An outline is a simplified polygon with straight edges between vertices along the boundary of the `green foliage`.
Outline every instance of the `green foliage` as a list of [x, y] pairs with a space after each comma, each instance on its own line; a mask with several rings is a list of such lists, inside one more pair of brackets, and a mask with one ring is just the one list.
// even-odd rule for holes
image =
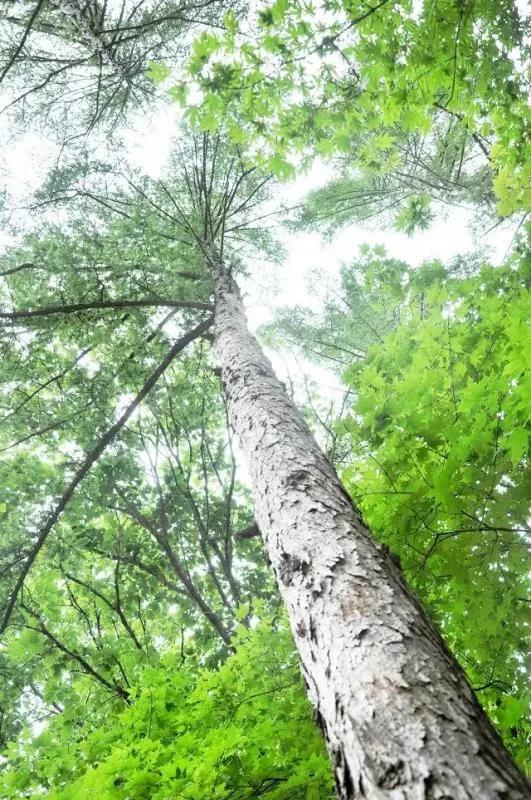
[[[144, 669], [158, 662], [158, 651], [177, 641], [192, 639], [205, 665], [217, 664], [227, 653], [231, 636], [251, 598], [278, 603], [257, 539], [238, 541], [234, 534], [252, 521], [248, 490], [236, 478], [236, 465], [219, 381], [212, 369], [211, 342], [201, 337], [173, 363], [85, 477], [38, 556], [20, 594], [0, 651], [0, 745], [30, 735], [40, 719], [62, 713], [97, 727], [110, 710], [123, 708]], [[98, 164], [95, 177], [67, 169], [55, 177], [55, 191], [88, 192], [80, 215], [69, 205], [64, 224], [48, 225], [10, 249], [3, 259], [7, 276], [0, 286], [2, 308], [65, 307], [61, 313], [14, 321], [2, 319], [0, 381], [6, 390], [0, 435], [1, 462], [0, 606], [5, 609], [21, 570], [49, 512], [96, 443], [115, 422], [182, 333], [208, 313], [212, 287], [183, 220], [175, 217], [177, 202], [186, 221], [198, 213], [175, 169], [174, 182], [155, 186], [146, 182], [128, 193], [113, 182], [113, 193], [103, 194], [108, 171]], [[240, 196], [233, 191], [235, 179], [224, 173], [221, 181], [209, 180], [209, 190], [219, 206], [220, 184], [236, 195], [238, 248], [264, 246], [269, 235], [257, 231], [248, 236], [242, 216], [248, 192], [258, 201], [263, 180], [239, 180]], [[143, 298], [154, 302], [146, 307], [98, 308], [98, 303]], [[157, 306], [157, 299], [205, 302], [205, 310]], [[97, 304], [92, 310], [78, 313], [67, 308], [80, 300]], [[218, 168], [229, 162], [214, 143]], [[225, 250], [233, 253], [230, 232], [225, 238]], [[201, 139], [202, 157], [208, 144]], [[234, 268], [242, 269], [235, 253]]]
[[406, 206], [402, 211], [395, 219], [395, 226], [397, 230], [405, 232], [410, 236], [418, 229], [427, 229], [433, 219], [433, 215], [430, 210], [430, 197], [426, 194], [411, 197]]
[[303, 306], [297, 306], [277, 310], [273, 323], [263, 328], [262, 333], [268, 343], [278, 347], [293, 346], [299, 348], [311, 360], [317, 360], [325, 364], [332, 362], [337, 369], [345, 368], [352, 362], [352, 358], [363, 359], [372, 344], [383, 339], [386, 334], [395, 328], [400, 318], [400, 307], [403, 294], [403, 284], [408, 272], [408, 265], [403, 261], [388, 257], [383, 247], [378, 246], [371, 248], [363, 244], [358, 260], [352, 265], [344, 265], [341, 270], [339, 288], [334, 279], [327, 285], [320, 270], [312, 277], [312, 290], [323, 298], [323, 308], [321, 312], [315, 312]]
[[359, 155], [355, 160], [348, 157], [340, 157], [335, 160], [335, 175], [326, 185], [310, 192], [295, 223], [295, 228], [314, 228], [329, 236], [342, 226], [356, 222], [393, 226], [411, 235], [418, 229], [428, 228], [434, 217], [445, 212], [449, 206], [464, 207], [474, 211], [478, 227], [485, 229], [495, 221], [495, 196], [492, 185], [493, 177], [489, 164], [460, 120], [456, 118], [434, 120], [431, 134], [427, 137], [412, 133], [396, 133], [392, 150], [389, 149], [389, 136], [385, 134], [376, 138], [373, 144], [371, 132], [359, 132], [354, 148]]
[[[302, 2], [276, 3], [259, 11], [259, 27], [250, 33], [235, 24], [222, 33], [204, 33], [196, 41], [183, 85], [193, 80], [200, 91], [188, 112], [197, 121], [228, 119], [238, 130], [239, 139], [261, 155], [262, 162], [280, 177], [286, 177], [304, 154], [349, 155], [366, 175], [382, 175], [404, 162], [403, 137], [428, 137], [446, 123], [459, 129], [464, 148], [476, 147], [476, 155], [489, 153], [500, 213], [505, 215], [529, 206], [529, 121], [527, 73], [517, 63], [526, 61], [525, 28], [513, 0], [456, 3], [452, 0], [424, 0], [419, 7], [410, 0], [385, 0], [370, 7], [360, 0], [331, 0], [317, 17], [313, 5]], [[416, 160], [420, 157], [412, 149], [409, 154]]]
[[149, 78], [156, 83], [162, 83], [171, 73], [171, 69], [166, 65], [155, 62], [148, 62], [148, 69], [147, 73]]
[[[331, 454], [336, 460], [343, 482], [361, 509], [370, 529], [399, 556], [406, 574], [466, 672], [481, 701], [509, 747], [523, 766], [529, 757], [527, 641], [529, 637], [529, 555], [527, 547], [530, 510], [531, 385], [526, 365], [531, 359], [530, 315], [531, 249], [523, 238], [505, 266], [493, 268], [477, 256], [461, 257], [447, 267], [436, 260], [415, 268], [387, 256], [383, 247], [362, 247], [358, 259], [342, 269], [340, 286], [323, 287], [322, 279], [313, 286], [325, 295], [321, 314], [302, 307], [282, 309], [263, 333], [274, 346], [295, 345], [307, 358], [340, 372], [347, 387], [347, 415], [328, 424]], [[321, 425], [321, 409], [309, 397], [309, 415]]]
[[531, 488], [529, 469], [531, 386], [525, 366], [531, 358], [529, 272], [529, 251], [506, 266], [458, 274], [435, 262], [407, 272], [400, 299], [400, 320], [393, 331], [371, 347], [365, 360], [347, 370], [344, 378], [356, 397], [350, 416], [337, 426], [352, 448], [351, 463], [341, 475], [374, 532], [400, 557], [405, 573], [438, 623], [505, 740], [521, 762], [525, 761], [526, 728], [525, 723], [527, 670], [524, 661], [529, 633], [527, 608], [529, 560], [526, 544]]
[[186, 642], [183, 653], [169, 647], [156, 665], [145, 668], [132, 689], [134, 704], [120, 713], [110, 715], [97, 727], [61, 714], [35, 740], [12, 747], [11, 765], [1, 780], [4, 800], [39, 796], [43, 787], [49, 800], [77, 800], [81, 797], [103, 800], [166, 800], [176, 797], [198, 800], [262, 796], [276, 800], [298, 797], [313, 800], [331, 800], [333, 793], [331, 771], [322, 739], [310, 713], [290, 635], [283, 624], [263, 622], [253, 630], [240, 628], [234, 640], [236, 651], [218, 668], [201, 667], [201, 654], [195, 650], [193, 641]]
[[[23, 110], [31, 120], [44, 91], [41, 122], [61, 135], [61, 164], [36, 196], [42, 210], [54, 202], [80, 199], [80, 209], [25, 239], [5, 256], [0, 294], [2, 308], [174, 298], [208, 308], [213, 296], [197, 226], [208, 218], [235, 272], [242, 275], [249, 252], [279, 258], [279, 249], [256, 213], [270, 173], [287, 180], [316, 155], [340, 160], [335, 183], [311, 197], [299, 223], [328, 227], [387, 213], [398, 229], [410, 234], [429, 225], [439, 202], [476, 202], [488, 211], [494, 187], [502, 216], [529, 206], [529, 121], [522, 27], [513, 0], [425, 0], [420, 4], [405, 0], [328, 0], [317, 9], [310, 3], [278, 0], [256, 10], [255, 24], [216, 2], [188, 22], [167, 5], [138, 4], [127, 19], [110, 7], [77, 28], [49, 3], [17, 50], [16, 17], [0, 24], [9, 33], [8, 90], [17, 92], [19, 63], [30, 67]], [[236, 480], [236, 459], [206, 337], [175, 361], [79, 487], [27, 577], [0, 652], [1, 795], [9, 800], [33, 797], [114, 799], [331, 798], [330, 768], [301, 685], [291, 640], [282, 622], [257, 622], [253, 614], [270, 620], [278, 601], [257, 540], [238, 540], [237, 531], [253, 519], [247, 488]], [[344, 377], [356, 399], [351, 415], [334, 429], [351, 461], [343, 477], [376, 533], [402, 557], [406, 573], [445, 634], [505, 740], [523, 763], [527, 556], [522, 535], [528, 531], [529, 379], [525, 374], [529, 256], [499, 270], [466, 265], [452, 271], [435, 262], [415, 271], [376, 248], [342, 273], [340, 297], [329, 297], [324, 314], [311, 317], [301, 308], [281, 319], [282, 334], [299, 339], [319, 358], [350, 366]], [[0, 434], [1, 605], [5, 606], [45, 516], [97, 440], [114, 422], [181, 333], [204, 317], [195, 309], [145, 307], [49, 317], [2, 327], [0, 378], [7, 395]], [[185, 49], [189, 61], [169, 93], [206, 136], [182, 138], [167, 181], [155, 185], [127, 172], [112, 146], [109, 165], [85, 153], [88, 135], [107, 120], [111, 129], [127, 107], [152, 100], [153, 86], [173, 75]], [[188, 49], [179, 37], [195, 22], [202, 28]], [[242, 161], [245, 150], [254, 156], [251, 168]]]

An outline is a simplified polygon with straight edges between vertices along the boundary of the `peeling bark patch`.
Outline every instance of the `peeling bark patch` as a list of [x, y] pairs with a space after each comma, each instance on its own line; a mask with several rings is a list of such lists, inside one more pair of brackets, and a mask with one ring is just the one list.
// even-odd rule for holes
[[343, 601], [341, 605], [341, 609], [344, 616], [345, 620], [350, 621], [359, 620], [368, 610], [365, 603], [362, 598], [363, 596], [361, 591], [355, 592], [352, 586], [349, 594]]
[[424, 778], [424, 793], [423, 800], [453, 800], [450, 796], [446, 794], [440, 794], [437, 790], [435, 777], [431, 774]]
[[316, 582], [314, 581], [311, 582], [311, 593], [313, 600], [315, 600], [323, 595], [326, 588], [327, 582], [324, 578], [316, 586]]
[[307, 481], [311, 474], [306, 470], [301, 469], [290, 473], [285, 477], [284, 481], [284, 485], [288, 488], [295, 488], [299, 486], [302, 482]]
[[337, 750], [335, 757], [335, 765], [334, 774], [338, 796], [347, 800], [351, 800], [355, 797], [354, 790], [354, 785], [349, 767], [342, 750]]
[[369, 636], [370, 632], [371, 631], [367, 628], [363, 628], [355, 635], [354, 640], [354, 644], [358, 646], [362, 644], [363, 640]]

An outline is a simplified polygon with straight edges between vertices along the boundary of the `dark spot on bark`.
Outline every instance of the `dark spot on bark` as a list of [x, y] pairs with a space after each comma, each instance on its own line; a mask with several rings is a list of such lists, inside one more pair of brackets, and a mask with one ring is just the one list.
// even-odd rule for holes
[[335, 706], [336, 716], [342, 718], [344, 717], [345, 712], [343, 704], [340, 699], [339, 695], [336, 695], [335, 700]]
[[296, 634], [302, 638], [306, 637], [307, 634], [307, 630], [305, 625], [303, 621], [302, 620], [297, 623], [296, 628]]
[[344, 554], [340, 553], [332, 559], [328, 561], [328, 566], [330, 570], [330, 577], [332, 577], [334, 571], [337, 567], [346, 563], [346, 559]]
[[310, 639], [315, 642], [317, 642], [317, 633], [314, 620], [311, 616], [310, 619]]
[[312, 585], [315, 587], [312, 590], [312, 597], [315, 599], [320, 596], [323, 595], [326, 585], [326, 581], [324, 579], [320, 581], [318, 585], [315, 585], [315, 582], [312, 581]]
[[400, 571], [402, 570], [401, 562], [399, 556], [392, 551], [390, 549], [386, 544], [380, 543], [380, 548], [383, 553], [392, 561], [395, 566], [397, 566]]
[[390, 764], [386, 767], [384, 772], [377, 777], [377, 785], [382, 788], [389, 789], [393, 789], [405, 784], [407, 782], [405, 772], [405, 766], [403, 760], [398, 760], [396, 763]]
[[318, 709], [314, 709], [313, 717], [315, 722], [317, 726], [326, 737], [326, 723], [323, 717]]
[[293, 576], [292, 571], [291, 561], [291, 557], [287, 553], [282, 553], [281, 562], [278, 569], [279, 579], [285, 586], [291, 584]]
[[345, 761], [344, 768], [344, 784], [346, 796], [348, 798], [354, 798], [354, 787], [350, 770], [347, 763]]
[[310, 473], [306, 470], [296, 470], [288, 475], [284, 482], [286, 487], [293, 488], [297, 487], [300, 483], [304, 481], [308, 478]]
[[368, 628], [363, 628], [356, 636], [356, 642], [354, 642], [358, 645], [361, 645], [362, 641], [369, 635], [370, 631]]
[[431, 774], [424, 778], [424, 796], [425, 800], [435, 800], [434, 790], [435, 782], [434, 776]]
[[337, 769], [337, 768], [334, 771], [334, 778], [336, 790], [336, 793], [339, 799], [343, 797], [341, 783]]
[[303, 576], [307, 575], [310, 565], [308, 561], [302, 559], [297, 556], [283, 552], [281, 558], [281, 562], [278, 570], [279, 578], [286, 587], [291, 584], [295, 573], [301, 572]]

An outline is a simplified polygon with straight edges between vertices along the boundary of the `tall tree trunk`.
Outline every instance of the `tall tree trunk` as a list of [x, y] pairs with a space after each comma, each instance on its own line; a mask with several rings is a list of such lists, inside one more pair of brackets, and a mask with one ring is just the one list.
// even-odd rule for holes
[[253, 336], [249, 333], [239, 291], [221, 268], [216, 274], [215, 346], [231, 422], [249, 466], [257, 520], [288, 612], [310, 697], [325, 734], [340, 798], [382, 800], [519, 800], [530, 797], [528, 785], [488, 721], [462, 671], [402, 577], [400, 567], [386, 550], [376, 543]]

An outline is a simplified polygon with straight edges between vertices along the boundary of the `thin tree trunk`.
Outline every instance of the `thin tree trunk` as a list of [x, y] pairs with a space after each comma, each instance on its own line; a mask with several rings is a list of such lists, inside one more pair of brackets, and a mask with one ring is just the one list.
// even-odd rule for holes
[[395, 559], [371, 535], [253, 336], [249, 333], [239, 291], [220, 268], [216, 277], [215, 345], [231, 423], [244, 451], [251, 477], [256, 516], [289, 616], [309, 694], [326, 737], [340, 799], [367, 798], [374, 800], [522, 800], [531, 796], [526, 782], [489, 723], [463, 673], [411, 591], [407, 588]]

